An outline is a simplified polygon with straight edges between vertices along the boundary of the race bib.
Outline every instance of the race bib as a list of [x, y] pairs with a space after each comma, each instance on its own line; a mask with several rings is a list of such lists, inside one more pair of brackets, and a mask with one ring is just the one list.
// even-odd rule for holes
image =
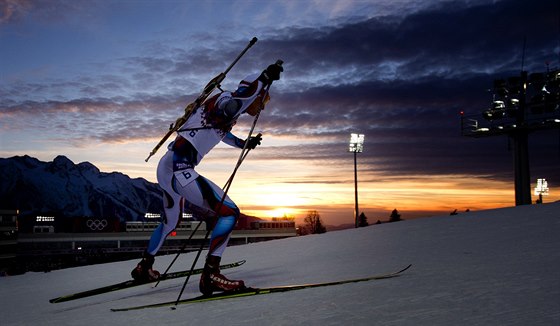
[[178, 183], [183, 187], [185, 187], [193, 181], [198, 177], [198, 173], [192, 169], [185, 169], [187, 170], [182, 170], [174, 172], [174, 175]]

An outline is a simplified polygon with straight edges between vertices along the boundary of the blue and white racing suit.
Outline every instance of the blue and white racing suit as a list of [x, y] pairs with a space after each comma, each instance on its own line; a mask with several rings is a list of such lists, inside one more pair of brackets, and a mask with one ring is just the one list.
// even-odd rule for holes
[[240, 214], [240, 210], [232, 200], [227, 195], [222, 205], [219, 205], [225, 192], [213, 182], [196, 172], [195, 168], [207, 153], [221, 141], [235, 147], [244, 148], [245, 141], [233, 135], [230, 131], [239, 116], [243, 113], [252, 105], [261, 105], [264, 88], [263, 83], [255, 78], [259, 75], [253, 75], [245, 78], [234, 93], [228, 92], [222, 92], [209, 99], [195, 111], [180, 129], [176, 138], [168, 147], [168, 151], [160, 160], [157, 169], [157, 180], [164, 192], [163, 197], [165, 216], [163, 222], [155, 229], [148, 244], [147, 253], [155, 256], [167, 237], [177, 226], [182, 215], [184, 206], [199, 216], [207, 218], [207, 225], [213, 226], [210, 242], [209, 255], [221, 257], [226, 247]]

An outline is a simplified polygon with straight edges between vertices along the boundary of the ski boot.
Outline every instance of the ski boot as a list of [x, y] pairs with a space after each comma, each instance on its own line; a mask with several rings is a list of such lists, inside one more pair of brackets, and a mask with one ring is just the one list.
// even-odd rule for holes
[[138, 264], [132, 271], [131, 275], [134, 280], [140, 282], [147, 282], [154, 281], [158, 279], [160, 275], [160, 273], [152, 268], [153, 264], [155, 260], [154, 256], [144, 252], [142, 260]]
[[219, 269], [221, 257], [215, 256], [208, 256], [201, 277], [199, 284], [199, 288], [201, 293], [206, 296], [210, 296], [214, 291], [224, 292], [237, 291], [245, 288], [244, 282], [241, 280], [228, 280], [225, 276], [221, 274]]

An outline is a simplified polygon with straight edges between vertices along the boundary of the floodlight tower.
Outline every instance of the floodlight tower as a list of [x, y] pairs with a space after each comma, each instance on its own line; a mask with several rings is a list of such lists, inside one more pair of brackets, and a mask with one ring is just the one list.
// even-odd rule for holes
[[519, 76], [512, 76], [506, 79], [498, 79], [494, 80], [493, 94], [491, 106], [482, 112], [467, 116], [461, 110], [461, 132], [463, 136], [478, 138], [505, 135], [509, 136], [513, 143], [515, 198], [516, 205], [522, 205], [531, 204], [529, 149], [528, 137], [530, 133], [543, 130], [554, 129], [560, 129], [560, 69], [551, 70], [547, 68], [547, 72], [530, 73], [522, 71]]
[[359, 219], [358, 198], [358, 194], [357, 171], [357, 153], [363, 152], [364, 136], [363, 134], [358, 134], [352, 133], [350, 138], [349, 147], [349, 152], [354, 152], [354, 173], [355, 195], [355, 227], [357, 228], [359, 225]]

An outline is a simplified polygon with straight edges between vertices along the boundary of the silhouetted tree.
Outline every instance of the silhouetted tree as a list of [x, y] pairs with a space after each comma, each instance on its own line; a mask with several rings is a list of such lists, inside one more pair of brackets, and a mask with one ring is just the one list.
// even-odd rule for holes
[[367, 218], [363, 212], [359, 215], [358, 220], [358, 227], [364, 227], [369, 225]]
[[313, 234], [318, 234], [325, 233], [326, 229], [323, 225], [321, 220], [320, 215], [316, 210], [310, 210], [304, 220], [308, 233]]
[[390, 217], [390, 222], [394, 222], [399, 221], [401, 220], [401, 216], [398, 211], [397, 209], [394, 209], [391, 214]]
[[306, 226], [304, 225], [297, 225], [296, 229], [296, 233], [299, 237], [300, 236], [308, 235], [309, 233]]

